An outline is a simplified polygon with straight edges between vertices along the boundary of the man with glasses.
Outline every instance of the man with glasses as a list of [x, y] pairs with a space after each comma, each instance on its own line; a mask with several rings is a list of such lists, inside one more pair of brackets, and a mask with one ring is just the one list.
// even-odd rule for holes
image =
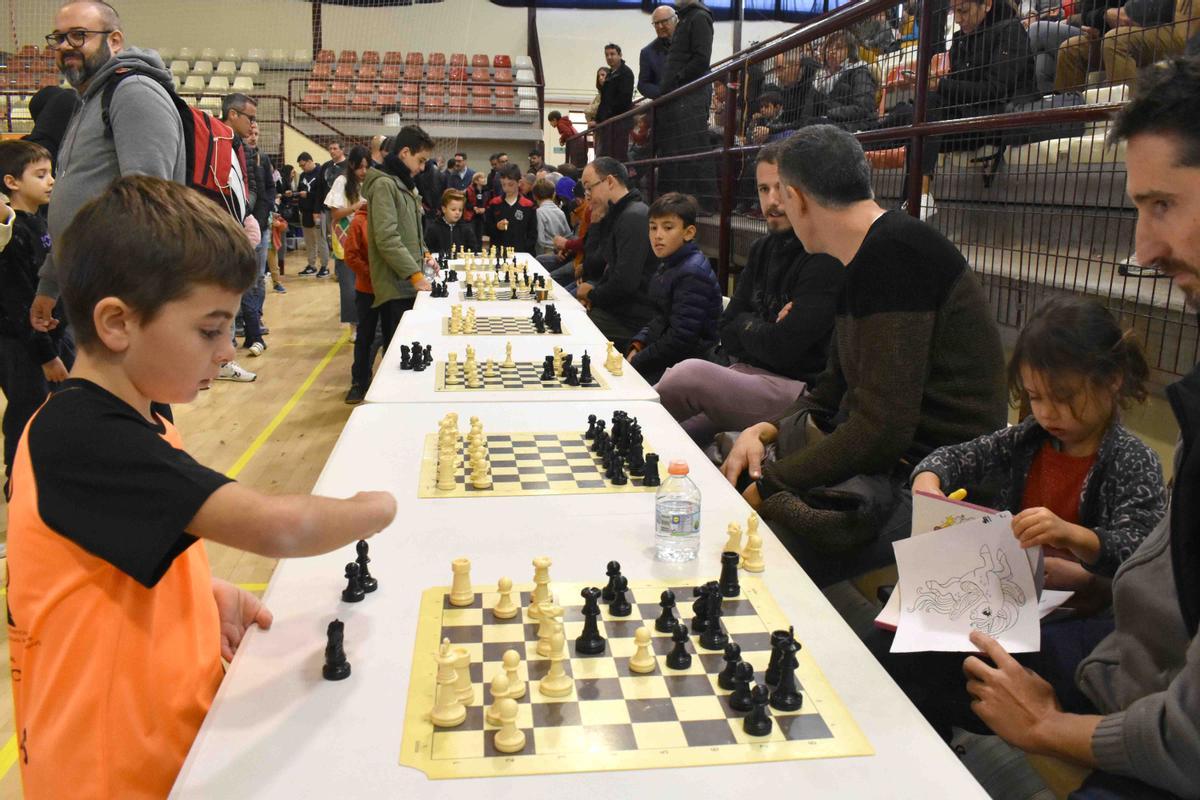
[[[48, 211], [49, 234], [55, 241], [72, 221], [79, 208], [98, 195], [117, 178], [131, 174], [149, 175], [184, 183], [186, 179], [186, 156], [181, 119], [165, 87], [171, 85], [171, 76], [156, 52], [127, 47], [116, 10], [100, 0], [82, 0], [63, 5], [55, 15], [53, 32], [46, 36], [47, 48], [54, 52], [58, 69], [84, 100], [67, 128], [58, 156], [56, 190]], [[60, 324], [51, 315], [60, 290], [52, 252], [47, 257], [39, 275], [38, 294], [31, 309], [31, 322], [36, 330], [46, 331]], [[105, 87], [114, 79], [119, 81], [108, 106], [108, 119], [103, 118], [102, 103]]]
[[651, 15], [651, 21], [656, 35], [656, 39], [640, 50], [639, 69], [637, 89], [645, 97], [651, 99], [657, 98], [662, 93], [661, 88], [671, 41], [678, 19], [672, 6], [658, 6]]

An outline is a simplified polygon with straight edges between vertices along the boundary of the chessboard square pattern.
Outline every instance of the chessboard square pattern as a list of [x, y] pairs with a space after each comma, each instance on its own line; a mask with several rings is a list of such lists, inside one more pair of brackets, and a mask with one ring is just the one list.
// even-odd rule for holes
[[490, 376], [485, 374], [485, 362], [477, 362], [477, 373], [479, 377], [479, 385], [475, 387], [468, 386], [465, 378], [463, 361], [456, 361], [452, 371], [449, 362], [441, 361], [435, 365], [435, 390], [449, 392], [553, 390], [604, 390], [610, 387], [600, 371], [592, 369], [592, 382], [586, 385], [570, 386], [563, 377], [556, 377], [550, 380], [541, 380], [543, 364], [530, 362], [515, 362], [515, 367], [504, 367], [499, 363], [494, 364], [494, 373]]
[[[547, 326], [543, 335], [538, 333], [530, 318], [524, 317], [500, 316], [477, 316], [474, 332], [454, 334], [450, 329], [449, 317], [443, 318], [442, 331], [444, 335], [483, 336], [556, 335]], [[560, 330], [563, 335], [570, 334], [565, 324]]]

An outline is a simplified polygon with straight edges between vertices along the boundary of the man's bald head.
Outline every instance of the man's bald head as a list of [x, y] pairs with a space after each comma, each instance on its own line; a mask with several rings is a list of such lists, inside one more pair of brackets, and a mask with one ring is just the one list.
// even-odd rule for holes
[[651, 16], [651, 21], [656, 33], [660, 39], [670, 39], [673, 34], [677, 21], [677, 17], [674, 8], [668, 5], [664, 5], [656, 7]]
[[121, 21], [119, 15], [113, 6], [102, 0], [74, 0], [73, 2], [69, 2], [60, 7], [59, 14], [69, 9], [86, 13], [90, 12], [95, 15], [98, 30], [121, 30]]

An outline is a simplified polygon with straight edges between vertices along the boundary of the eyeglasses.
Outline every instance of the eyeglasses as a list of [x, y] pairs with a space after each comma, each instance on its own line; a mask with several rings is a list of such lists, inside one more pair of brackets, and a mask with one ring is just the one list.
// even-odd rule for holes
[[248, 114], [241, 110], [234, 108], [229, 109], [235, 112], [248, 120], [252, 123], [256, 123], [256, 115], [252, 115]]
[[674, 15], [672, 17], [659, 21], [653, 21], [652, 24], [653, 27], [658, 28], [667, 27], [671, 23], [677, 19]]
[[73, 29], [65, 33], [51, 33], [44, 37], [48, 48], [55, 50], [59, 49], [65, 41], [73, 47], [78, 48], [82, 47], [91, 35], [107, 35], [113, 33], [113, 30], [95, 30]]
[[600, 179], [591, 184], [590, 186], [581, 180], [580, 183], [584, 191], [585, 195], [590, 195], [596, 187], [604, 182], [604, 179]]

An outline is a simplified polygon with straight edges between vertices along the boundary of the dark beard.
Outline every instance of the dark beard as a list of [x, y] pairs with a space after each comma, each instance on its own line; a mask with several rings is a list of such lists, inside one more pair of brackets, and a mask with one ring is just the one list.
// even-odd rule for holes
[[60, 69], [63, 75], [70, 84], [77, 89], [88, 83], [112, 57], [112, 53], [106, 38], [101, 43], [99, 50], [91, 56], [83, 56], [81, 65], [68, 65], [65, 61]]

